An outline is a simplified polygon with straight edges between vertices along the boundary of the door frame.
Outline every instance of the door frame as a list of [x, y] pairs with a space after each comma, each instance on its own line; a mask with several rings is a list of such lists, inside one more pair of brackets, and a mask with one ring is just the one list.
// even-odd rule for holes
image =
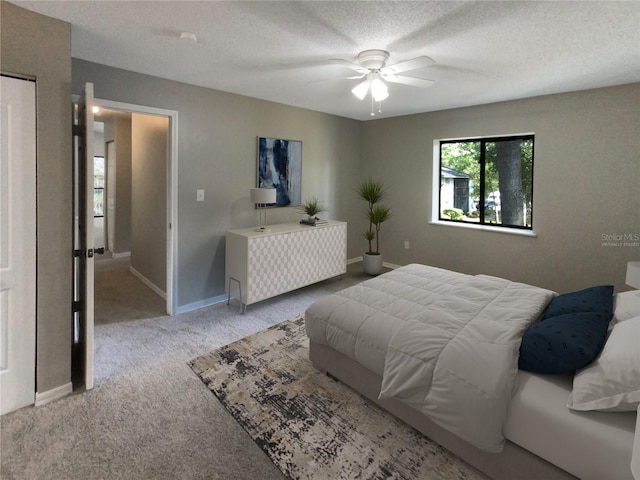
[[139, 105], [120, 102], [104, 99], [94, 98], [94, 105], [106, 109], [135, 113], [168, 117], [169, 121], [168, 132], [167, 169], [167, 190], [166, 194], [167, 206], [167, 225], [166, 240], [167, 244], [166, 273], [167, 282], [166, 287], [166, 310], [169, 315], [174, 315], [177, 307], [176, 297], [177, 293], [176, 275], [177, 269], [177, 257], [178, 207], [177, 203], [178, 195], [178, 111]]

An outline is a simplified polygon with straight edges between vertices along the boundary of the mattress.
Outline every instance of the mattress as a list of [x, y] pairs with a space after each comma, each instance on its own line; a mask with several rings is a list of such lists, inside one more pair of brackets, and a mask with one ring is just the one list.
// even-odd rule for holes
[[572, 385], [572, 375], [543, 375], [520, 371], [518, 378], [518, 386], [511, 403], [507, 422], [503, 433], [507, 439], [584, 480], [602, 480], [607, 479], [624, 480], [633, 478], [630, 469], [636, 421], [636, 412], [580, 412], [567, 409], [566, 404]]

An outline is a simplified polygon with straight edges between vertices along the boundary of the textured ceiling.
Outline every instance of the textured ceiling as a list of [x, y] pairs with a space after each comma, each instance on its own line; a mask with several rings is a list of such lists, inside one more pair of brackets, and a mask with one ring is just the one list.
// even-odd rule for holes
[[[555, 2], [502, 1], [490, 2], [419, 1], [415, 2], [277, 1], [41, 1], [10, 1], [16, 5], [72, 23], [72, 54], [75, 58], [234, 93], [361, 120], [438, 110], [533, 96], [636, 82], [640, 81], [640, 1]], [[382, 103], [382, 113], [370, 118], [370, 100], [360, 101], [349, 92], [358, 80], [320, 81], [354, 74], [348, 67], [327, 61], [336, 57], [356, 62], [358, 52], [373, 48], [390, 51], [389, 65], [424, 54], [433, 58], [436, 64], [408, 74], [435, 80], [434, 86], [424, 89], [390, 83], [390, 97]], [[179, 38], [182, 30], [197, 34], [197, 44]]]

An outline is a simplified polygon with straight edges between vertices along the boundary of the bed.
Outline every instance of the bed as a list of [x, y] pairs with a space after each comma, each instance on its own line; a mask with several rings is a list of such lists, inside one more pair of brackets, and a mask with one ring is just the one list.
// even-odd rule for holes
[[[312, 363], [372, 400], [494, 479], [633, 479], [640, 480], [638, 451], [640, 439], [635, 443], [637, 409], [640, 402], [640, 314], [636, 297], [609, 294], [610, 304], [604, 328], [598, 312], [579, 313], [562, 311], [556, 316], [552, 310], [566, 307], [565, 297], [541, 288], [484, 275], [469, 275], [412, 263], [316, 301], [305, 311], [305, 324], [310, 343], [310, 358]], [[592, 319], [603, 339], [591, 349], [600, 356], [586, 360], [579, 356], [582, 368], [561, 374], [537, 373], [528, 370], [572, 369], [575, 365], [549, 364], [547, 351], [552, 348], [538, 338], [551, 330], [556, 337], [561, 329], [553, 324], [559, 318], [569, 325], [575, 316]], [[622, 391], [593, 394], [593, 385], [604, 376]], [[593, 331], [584, 336], [568, 331], [573, 340], [593, 342]], [[525, 357], [535, 363], [537, 355], [545, 355], [540, 364], [530, 368], [522, 364]], [[622, 351], [625, 356], [623, 369], [616, 357]], [[575, 349], [582, 355], [590, 349], [581, 345]], [[558, 350], [567, 350], [567, 341], [560, 341]], [[606, 290], [597, 292], [607, 297]]]

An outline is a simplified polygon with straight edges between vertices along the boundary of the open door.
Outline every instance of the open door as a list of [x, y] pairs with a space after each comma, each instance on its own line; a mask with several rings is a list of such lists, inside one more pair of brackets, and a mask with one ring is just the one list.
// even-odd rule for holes
[[83, 386], [88, 390], [94, 387], [94, 260], [94, 239], [93, 222], [94, 218], [93, 205], [94, 194], [93, 149], [93, 109], [94, 103], [93, 84], [86, 82], [84, 92], [80, 97], [77, 107], [76, 123], [74, 129], [75, 156], [74, 161], [75, 190], [74, 195], [75, 211], [74, 248], [74, 330], [72, 364], [74, 389]]

